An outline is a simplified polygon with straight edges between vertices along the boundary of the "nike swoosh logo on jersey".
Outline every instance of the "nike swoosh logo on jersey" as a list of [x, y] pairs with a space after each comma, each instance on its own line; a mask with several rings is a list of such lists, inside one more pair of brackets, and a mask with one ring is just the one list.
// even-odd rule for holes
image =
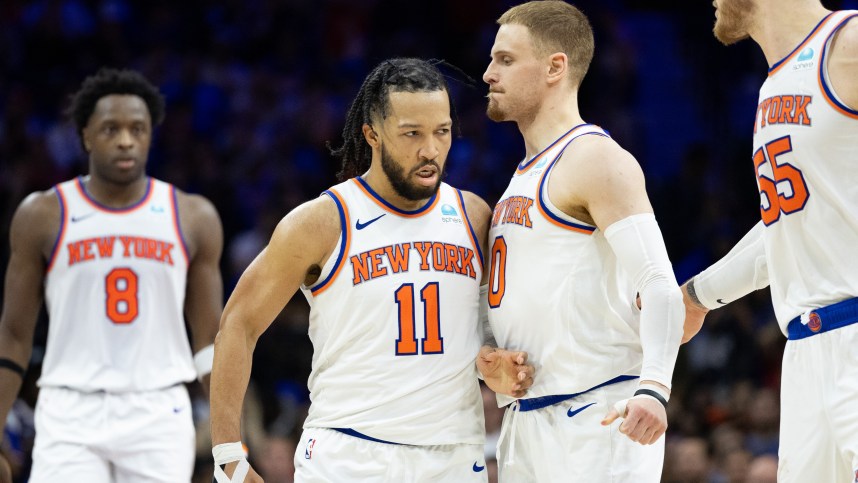
[[82, 221], [96, 214], [96, 212], [91, 212], [86, 214], [78, 216], [72, 215], [69, 220], [73, 223], [77, 222]]
[[586, 405], [574, 410], [570, 407], [567, 412], [567, 417], [571, 418], [591, 406], [595, 404], [595, 402]]
[[728, 302], [724, 302], [722, 299], [718, 298], [717, 300], [716, 298], [717, 303], [724, 305], [728, 304], [726, 303]]
[[477, 462], [475, 462], [472, 468], [474, 472], [480, 472], [484, 470], [485, 468], [485, 466], [479, 466]]
[[357, 230], [361, 230], [378, 220], [382, 217], [386, 215], [386, 213], [384, 213], [375, 218], [368, 221], [364, 223], [361, 223], [359, 219], [356, 221], [356, 225], [355, 226]]

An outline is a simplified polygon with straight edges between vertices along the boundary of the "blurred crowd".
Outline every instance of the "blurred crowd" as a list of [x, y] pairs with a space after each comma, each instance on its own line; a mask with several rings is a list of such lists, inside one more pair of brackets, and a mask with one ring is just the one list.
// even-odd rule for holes
[[[104, 65], [137, 69], [159, 86], [167, 99], [167, 121], [157, 130], [149, 161], [149, 174], [211, 199], [223, 218], [226, 244], [222, 265], [227, 296], [244, 269], [266, 243], [280, 217], [334, 183], [338, 167], [326, 150], [326, 142], [338, 143], [346, 111], [364, 76], [378, 62], [393, 55], [445, 59], [457, 110], [457, 134], [449, 160], [449, 183], [481, 195], [492, 206], [524, 152], [515, 126], [491, 123], [484, 115], [486, 87], [481, 80], [500, 13], [517, 2], [508, 0], [437, 0], [432, 2], [385, 0], [187, 0], [5, 0], [0, 3], [0, 268], [6, 270], [10, 217], [25, 195], [86, 172], [86, 158], [63, 112], [82, 79]], [[751, 161], [751, 130], [758, 88], [767, 74], [763, 55], [749, 41], [726, 49], [712, 38], [713, 9], [708, 2], [608, 0], [574, 2], [591, 18], [596, 34], [596, 57], [580, 94], [583, 118], [603, 127], [640, 161], [648, 178], [648, 189], [680, 283], [720, 257], [759, 219], [759, 201]], [[680, 351], [669, 412], [664, 482], [774, 483], [778, 442], [780, 361], [785, 340], [775, 322], [767, 290], [711, 313], [702, 332]], [[306, 386], [313, 349], [307, 336], [308, 306], [300, 295], [288, 305], [261, 340], [255, 354], [250, 392], [245, 407], [245, 438], [254, 466], [271, 482], [291, 482], [292, 458], [309, 401]], [[38, 371], [47, 327], [41, 323], [23, 393], [8, 420], [2, 449], [12, 457], [21, 481], [26, 481]], [[197, 482], [212, 481], [207, 401], [199, 387], [194, 386], [195, 418], [199, 426]], [[487, 460], [491, 458], [502, 414], [486, 389]], [[828, 8], [857, 8], [858, 1], [823, 1]]]

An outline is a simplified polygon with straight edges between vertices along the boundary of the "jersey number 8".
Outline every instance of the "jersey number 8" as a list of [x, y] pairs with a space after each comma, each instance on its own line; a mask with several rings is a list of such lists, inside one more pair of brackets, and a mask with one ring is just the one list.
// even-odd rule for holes
[[106, 303], [106, 313], [108, 318], [115, 324], [128, 324], [134, 321], [138, 314], [138, 277], [136, 273], [129, 268], [122, 267], [113, 269], [105, 278]]

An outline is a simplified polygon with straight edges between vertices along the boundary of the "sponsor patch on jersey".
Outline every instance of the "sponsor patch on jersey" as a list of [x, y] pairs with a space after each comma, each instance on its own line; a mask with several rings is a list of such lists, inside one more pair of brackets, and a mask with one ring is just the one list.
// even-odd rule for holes
[[814, 333], [818, 332], [821, 328], [821, 319], [816, 312], [811, 312], [808, 319], [807, 327]]
[[312, 438], [308, 439], [307, 444], [305, 448], [305, 453], [304, 457], [308, 460], [312, 458], [312, 454], [316, 439]]
[[443, 204], [441, 207], [441, 212], [442, 216], [441, 218], [442, 222], [447, 223], [452, 223], [463, 224], [462, 220], [457, 211], [452, 205], [448, 204]]
[[799, 71], [812, 69], [814, 67], [815, 63], [813, 59], [815, 53], [812, 47], [807, 47], [800, 53], [796, 60], [796, 63], [791, 67], [795, 71]]

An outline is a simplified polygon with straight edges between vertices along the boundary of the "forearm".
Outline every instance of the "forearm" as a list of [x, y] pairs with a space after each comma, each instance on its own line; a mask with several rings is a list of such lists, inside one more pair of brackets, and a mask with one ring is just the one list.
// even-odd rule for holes
[[241, 440], [241, 414], [244, 397], [248, 386], [252, 363], [252, 358], [255, 342], [239, 325], [226, 323], [216, 337], [213, 369], [210, 376], [211, 432], [213, 445]]
[[689, 297], [696, 303], [710, 310], [721, 307], [753, 291], [765, 288], [769, 283], [764, 238], [764, 225], [760, 221], [737, 243], [731, 251], [720, 260], [690, 280], [687, 286]]
[[640, 339], [643, 355], [641, 380], [655, 382], [669, 388], [682, 334], [684, 309], [681, 293], [675, 279], [659, 228], [652, 214], [641, 214], [628, 217], [613, 224], [604, 231], [621, 267], [632, 277], [633, 283], [641, 298]]
[[0, 434], [5, 426], [7, 416], [20, 390], [24, 376], [20, 371], [27, 369], [32, 349], [32, 341], [22, 341], [13, 336], [9, 331], [3, 329], [0, 324], [0, 360], [4, 360], [4, 364], [0, 368]]

